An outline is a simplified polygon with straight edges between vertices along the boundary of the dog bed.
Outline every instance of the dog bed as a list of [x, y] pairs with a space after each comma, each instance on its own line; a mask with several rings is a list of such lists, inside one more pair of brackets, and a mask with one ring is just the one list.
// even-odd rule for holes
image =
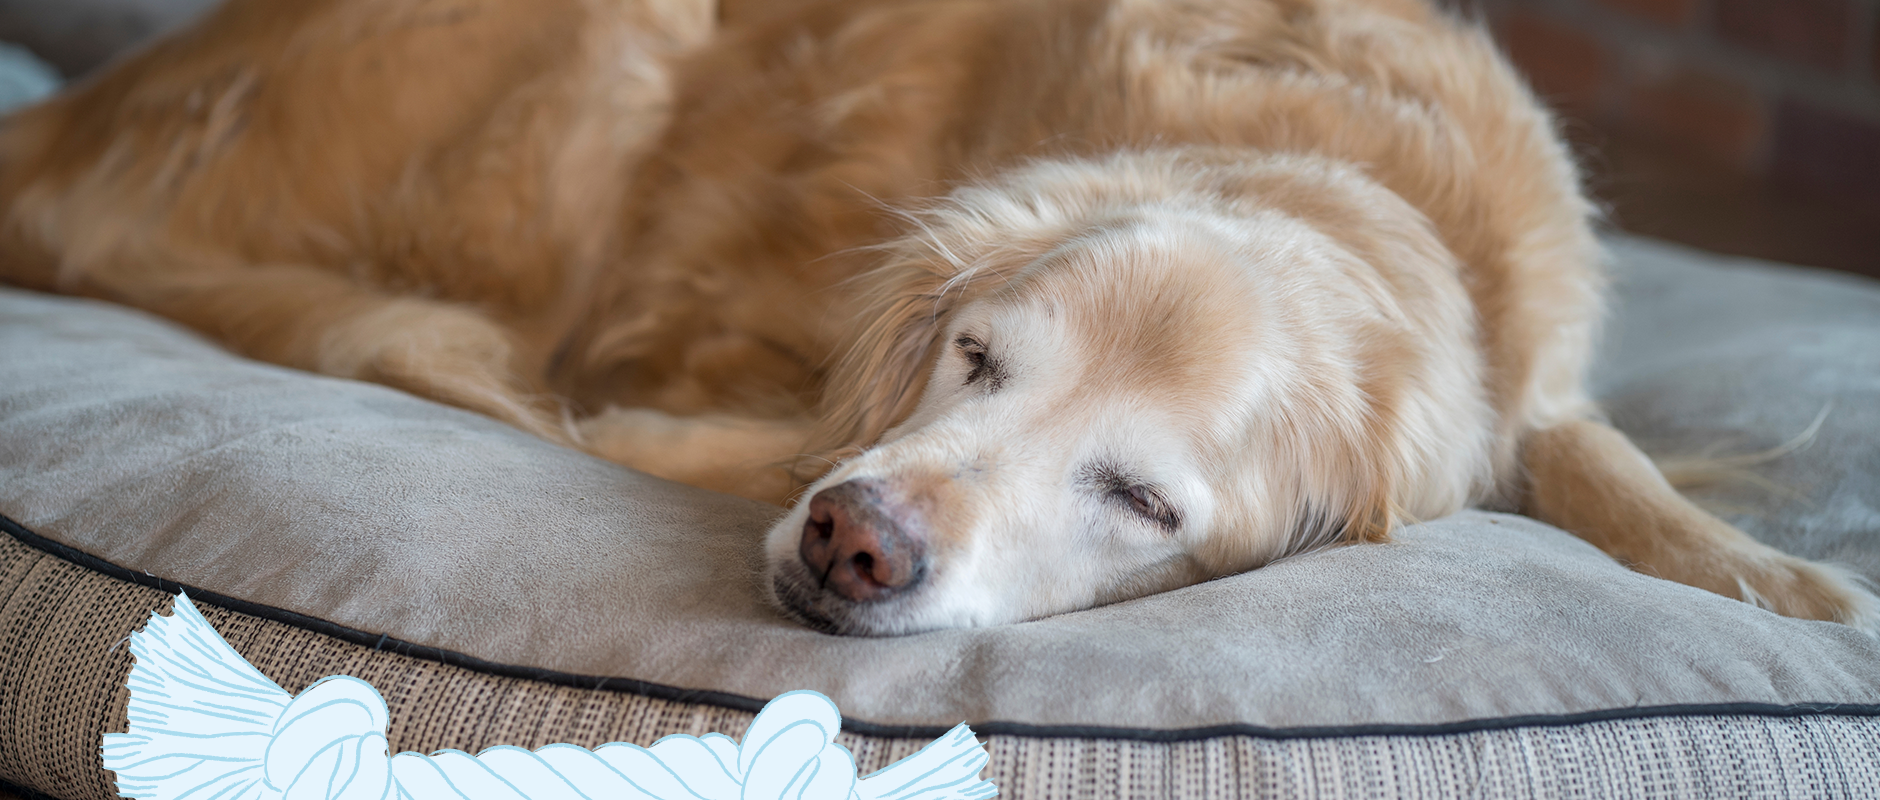
[[[1845, 626], [1796, 620], [1627, 570], [1566, 533], [1518, 516], [1472, 512], [1405, 528], [1391, 544], [1331, 550], [1170, 593], [1017, 625], [885, 639], [832, 638], [787, 622], [762, 602], [758, 540], [779, 509], [663, 482], [529, 437], [490, 420], [385, 389], [246, 361], [158, 318], [85, 300], [0, 290], [0, 669], [0, 781], [62, 800], [116, 796], [98, 750], [103, 733], [126, 730], [127, 638], [183, 586], [241, 655], [290, 692], [332, 673], [365, 678], [386, 697], [393, 751], [653, 741], [670, 733], [739, 735], [769, 697], [808, 688], [834, 699], [862, 774], [910, 754], [961, 721], [988, 739], [988, 777], [1006, 797], [1573, 796], [1861, 796], [1880, 791], [1880, 642]], [[1617, 424], [1660, 453], [1765, 451], [1820, 423], [1807, 445], [1698, 496], [1773, 546], [1880, 578], [1880, 286], [1857, 278], [1713, 257], [1643, 240], [1613, 239], [1620, 301], [1597, 381]]]

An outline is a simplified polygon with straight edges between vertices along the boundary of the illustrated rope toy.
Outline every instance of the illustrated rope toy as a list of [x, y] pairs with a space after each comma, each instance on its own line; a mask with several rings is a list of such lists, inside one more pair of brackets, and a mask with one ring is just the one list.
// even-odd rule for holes
[[850, 750], [832, 740], [840, 727], [839, 711], [827, 697], [809, 690], [779, 694], [758, 714], [740, 743], [722, 734], [666, 736], [649, 747], [613, 742], [591, 750], [561, 743], [538, 749], [496, 746], [474, 756], [456, 750], [388, 755], [386, 704], [370, 683], [348, 676], [328, 676], [294, 697], [265, 677], [226, 643], [185, 595], [179, 594], [170, 617], [153, 613], [149, 625], [131, 637], [129, 733], [103, 735], [103, 765], [116, 773], [119, 795], [146, 800], [403, 800], [824, 800], [981, 800], [997, 795], [996, 786], [978, 777], [989, 756], [963, 723], [917, 753], [859, 780]]

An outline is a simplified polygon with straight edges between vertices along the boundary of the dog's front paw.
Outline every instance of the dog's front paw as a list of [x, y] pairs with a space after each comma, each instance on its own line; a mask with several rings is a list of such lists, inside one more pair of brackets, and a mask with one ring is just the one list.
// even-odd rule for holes
[[787, 466], [809, 434], [807, 421], [750, 419], [720, 415], [678, 416], [654, 409], [609, 407], [605, 412], [576, 423], [584, 447], [594, 455], [665, 479], [772, 503], [783, 503], [798, 486]]
[[639, 408], [625, 409], [611, 406], [602, 413], [580, 421], [576, 426], [586, 450], [604, 459], [657, 475], [673, 460], [670, 456], [662, 461], [662, 455], [672, 456], [684, 453], [690, 431], [683, 419], [658, 410]]

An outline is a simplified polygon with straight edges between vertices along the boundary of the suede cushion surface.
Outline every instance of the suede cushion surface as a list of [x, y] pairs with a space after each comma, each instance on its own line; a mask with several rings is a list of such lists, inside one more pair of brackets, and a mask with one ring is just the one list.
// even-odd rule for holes
[[[159, 319], [98, 303], [7, 291], [0, 306], [0, 513], [39, 535], [132, 570], [364, 631], [506, 664], [760, 698], [804, 687], [827, 693], [850, 718], [878, 724], [944, 726], [968, 719], [1078, 729], [1179, 730], [1225, 725], [1265, 728], [1377, 728], [1678, 706], [1880, 704], [1880, 642], [1844, 626], [1788, 619], [1708, 593], [1628, 571], [1571, 535], [1517, 516], [1470, 512], [1404, 529], [1392, 544], [1334, 549], [1174, 592], [1018, 625], [887, 639], [832, 638], [791, 624], [763, 604], [759, 539], [778, 509], [663, 482], [529, 437], [488, 419], [368, 384], [330, 379], [243, 360]], [[1619, 422], [1641, 440], [1691, 451], [1717, 441], [1747, 451], [1787, 441], [1830, 407], [1816, 442], [1760, 470], [1765, 484], [1724, 484], [1704, 497], [1732, 507], [1745, 529], [1802, 556], [1836, 559], [1880, 578], [1880, 288], [1854, 279], [1716, 259], [1654, 243], [1616, 239], [1619, 309], [1598, 382]]]

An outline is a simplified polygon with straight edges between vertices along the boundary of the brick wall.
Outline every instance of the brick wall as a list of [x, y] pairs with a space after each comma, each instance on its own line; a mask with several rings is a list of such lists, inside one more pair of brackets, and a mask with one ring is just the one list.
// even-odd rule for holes
[[1541, 94], [1574, 126], [1657, 140], [1722, 165], [1798, 188], [1867, 200], [1880, 200], [1880, 0], [1455, 0], [1489, 20], [1501, 41]]

